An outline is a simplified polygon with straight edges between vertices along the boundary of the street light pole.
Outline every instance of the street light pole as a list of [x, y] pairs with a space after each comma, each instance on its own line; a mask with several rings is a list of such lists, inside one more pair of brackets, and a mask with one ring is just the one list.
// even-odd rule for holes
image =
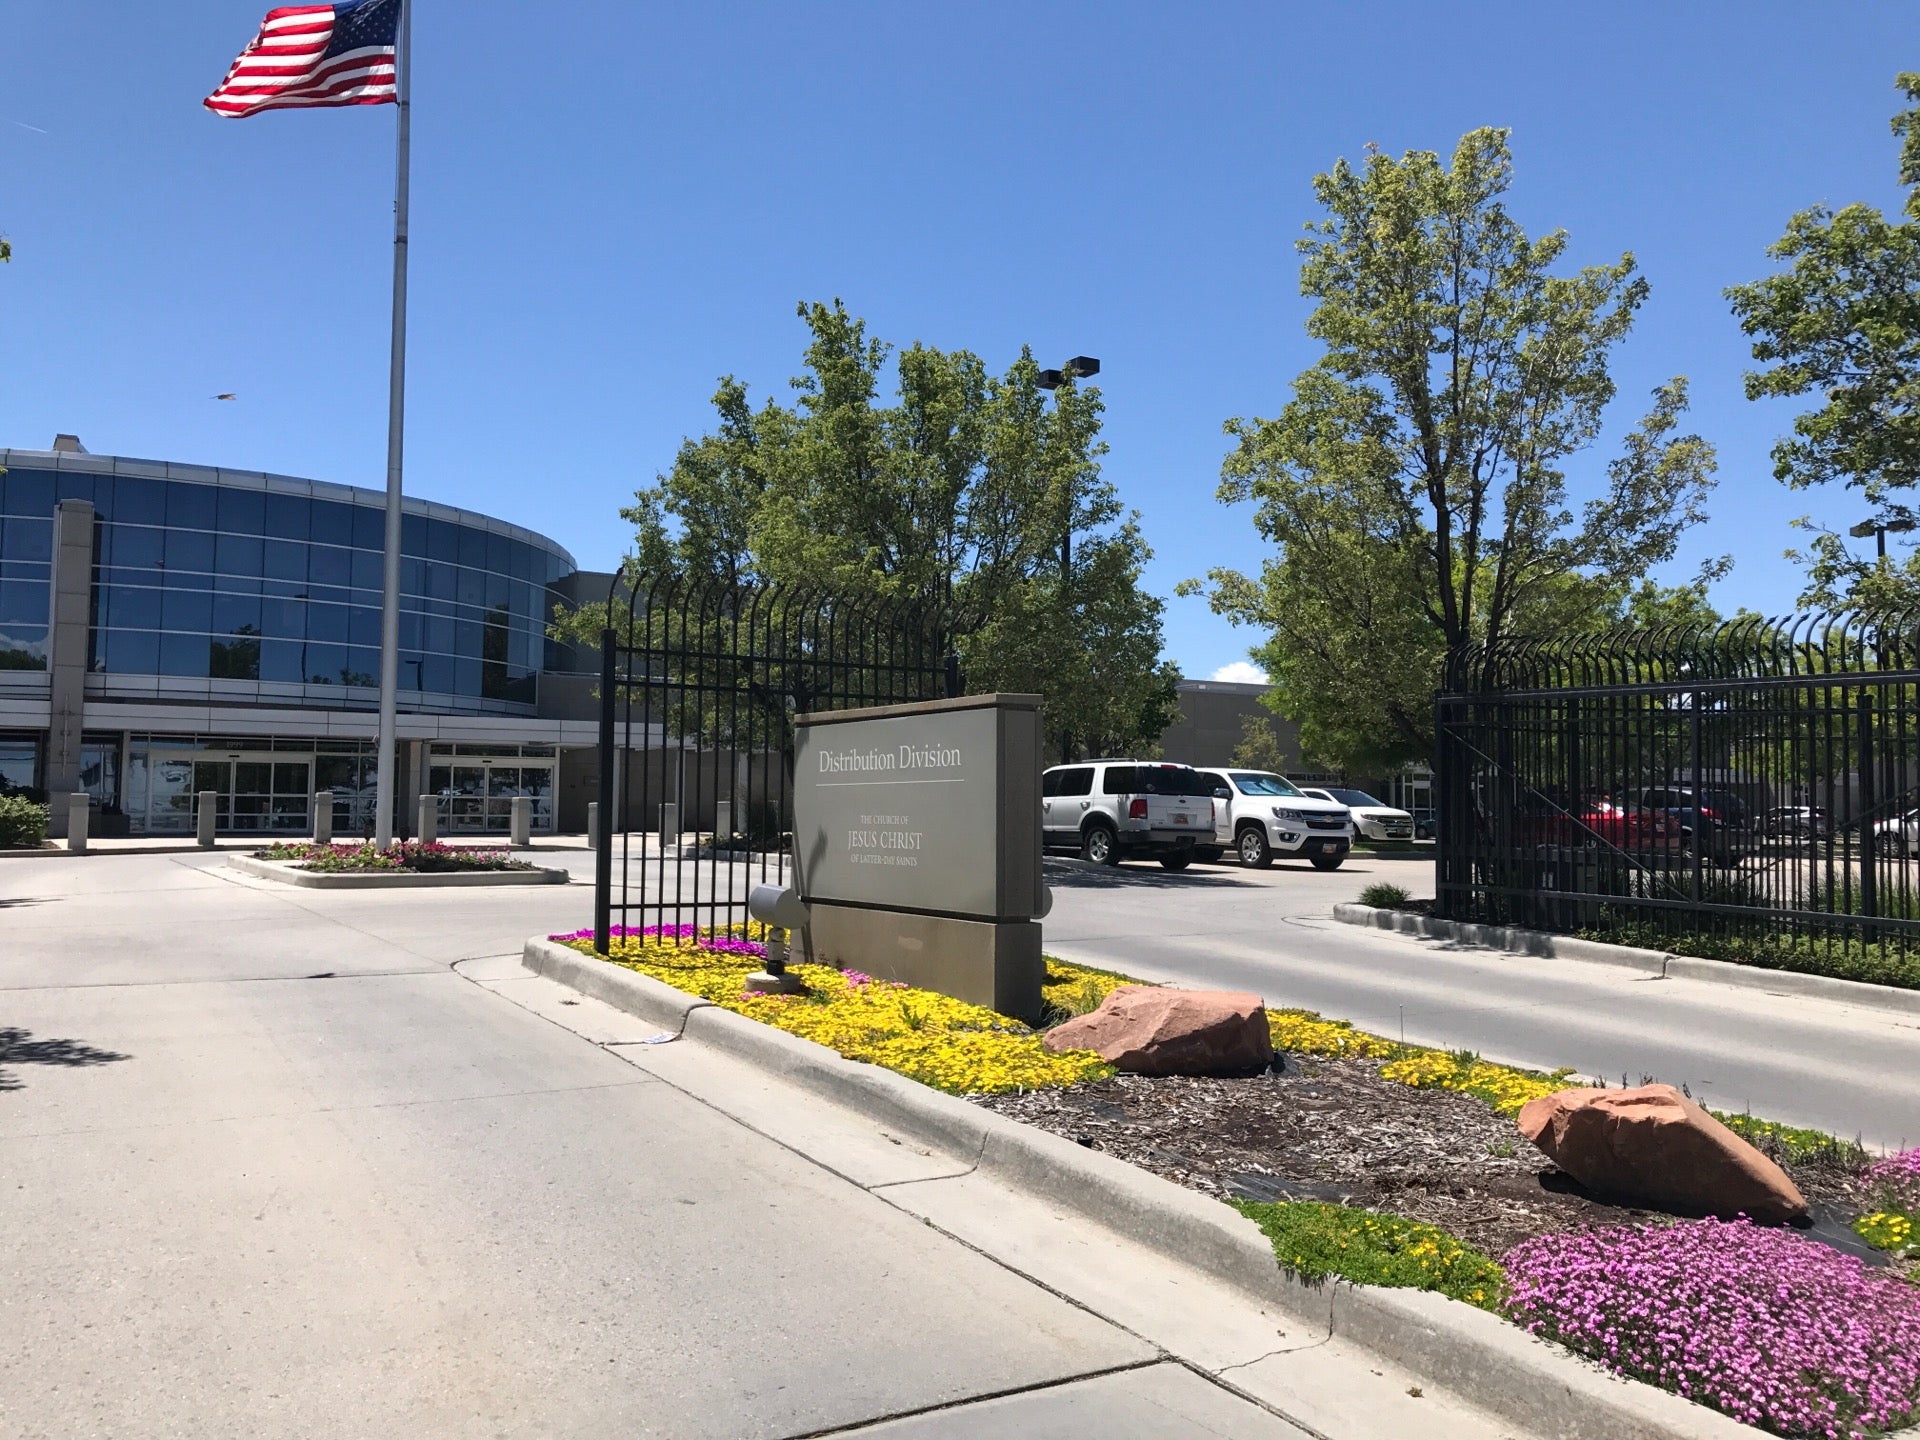
[[1850, 527], [1848, 534], [1854, 538], [1866, 538], [1871, 535], [1876, 539], [1877, 560], [1885, 561], [1886, 556], [1886, 536], [1888, 532], [1901, 533], [1910, 532], [1920, 525], [1920, 521], [1910, 518], [1898, 518], [1883, 522], [1868, 520]]
[[[1070, 359], [1059, 369], [1046, 369], [1039, 372], [1037, 383], [1044, 390], [1055, 391], [1068, 380], [1093, 377], [1100, 373], [1101, 365], [1097, 357], [1077, 356]], [[1071, 582], [1073, 511], [1073, 498], [1070, 486], [1066, 494], [1062, 519], [1060, 555], [1061, 575], [1061, 594], [1063, 606], [1068, 599]], [[1071, 729], [1062, 729], [1061, 763], [1070, 763], [1073, 759]]]

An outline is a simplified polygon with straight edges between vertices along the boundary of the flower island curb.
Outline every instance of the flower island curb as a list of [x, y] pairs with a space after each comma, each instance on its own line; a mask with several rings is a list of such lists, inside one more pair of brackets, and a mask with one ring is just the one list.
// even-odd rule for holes
[[1463, 1398], [1543, 1437], [1559, 1440], [1734, 1440], [1757, 1433], [1744, 1425], [1648, 1385], [1621, 1379], [1482, 1310], [1429, 1292], [1361, 1287], [1341, 1280], [1313, 1286], [1278, 1268], [1271, 1245], [1254, 1224], [1226, 1206], [1122, 1161], [937, 1091], [880, 1067], [854, 1062], [819, 1044], [754, 1021], [641, 974], [543, 938], [533, 938], [522, 951], [525, 968], [631, 1015], [759, 1066], [826, 1100], [858, 1111], [921, 1143], [973, 1158], [974, 1168], [1226, 1283], [1259, 1302], [1276, 1305], [1322, 1333], [1351, 1340], [1450, 1387]]
[[325, 889], [460, 888], [482, 886], [518, 886], [568, 883], [571, 877], [564, 869], [537, 868], [519, 870], [419, 873], [400, 871], [345, 873], [320, 873], [299, 869], [291, 862], [262, 860], [249, 855], [229, 855], [226, 866], [258, 878], [304, 888]]
[[1338, 922], [1513, 953], [1618, 966], [1658, 978], [1685, 979], [1920, 1015], [1920, 990], [1688, 956], [1518, 928], [1447, 920], [1411, 912], [1344, 903], [1333, 906], [1333, 918]]

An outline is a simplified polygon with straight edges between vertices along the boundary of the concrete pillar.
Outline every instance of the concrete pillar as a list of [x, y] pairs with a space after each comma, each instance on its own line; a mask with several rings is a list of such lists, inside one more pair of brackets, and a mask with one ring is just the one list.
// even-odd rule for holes
[[88, 847], [89, 797], [84, 791], [70, 793], [68, 797], [68, 813], [66, 829], [67, 848], [71, 851], [84, 854]]
[[204, 790], [197, 793], [196, 807], [197, 841], [200, 848], [207, 849], [213, 848], [215, 841], [218, 800], [219, 792], [212, 790]]
[[528, 849], [531, 843], [532, 797], [520, 796], [510, 798], [510, 824], [509, 843], [513, 849]]
[[333, 837], [333, 799], [331, 791], [317, 791], [312, 798], [312, 835], [314, 843], [320, 845], [331, 845]]
[[668, 801], [660, 806], [661, 814], [659, 842], [663, 851], [670, 845], [677, 844], [680, 837], [679, 804]]
[[433, 844], [437, 837], [437, 820], [438, 816], [437, 797], [423, 794], [418, 797], [416, 831], [415, 839], [422, 844]]
[[589, 850], [597, 851], [599, 843], [600, 825], [600, 809], [598, 801], [594, 801], [587, 804], [587, 841]]
[[81, 742], [84, 723], [84, 691], [89, 655], [89, 629], [95, 511], [90, 501], [66, 500], [58, 502], [54, 517], [48, 666], [50, 710], [46, 750], [47, 789], [51, 800], [48, 828], [56, 838], [64, 833], [71, 815], [64, 797], [80, 791]]
[[716, 844], [723, 844], [732, 836], [732, 803], [728, 801], [716, 802], [715, 813], [714, 833]]

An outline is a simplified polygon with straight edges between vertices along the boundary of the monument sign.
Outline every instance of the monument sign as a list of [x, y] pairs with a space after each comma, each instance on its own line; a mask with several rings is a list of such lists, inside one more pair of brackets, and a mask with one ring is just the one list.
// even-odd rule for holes
[[985, 695], [918, 704], [800, 716], [796, 723], [794, 806], [795, 882], [813, 917], [803, 942], [812, 958], [895, 979], [1030, 1018], [1038, 1013], [1043, 972], [1037, 922], [1049, 905], [1041, 874], [1039, 696]]

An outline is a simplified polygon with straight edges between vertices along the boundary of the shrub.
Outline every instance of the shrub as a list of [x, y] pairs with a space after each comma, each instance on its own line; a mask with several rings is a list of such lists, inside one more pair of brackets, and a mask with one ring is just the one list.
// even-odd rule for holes
[[1536, 1237], [1505, 1256], [1510, 1316], [1534, 1334], [1560, 1342], [1623, 1375], [1644, 1380], [1778, 1435], [1855, 1437], [1903, 1426], [1920, 1413], [1920, 1288], [1791, 1232], [1711, 1219], [1645, 1228], [1618, 1227]]
[[1400, 886], [1383, 882], [1377, 882], [1367, 886], [1358, 897], [1358, 904], [1381, 909], [1397, 909], [1405, 906], [1411, 897], [1410, 892]]
[[49, 816], [49, 807], [23, 796], [0, 796], [0, 848], [37, 848], [44, 842]]
[[1483, 1308], [1497, 1309], [1505, 1292], [1501, 1267], [1488, 1257], [1433, 1226], [1351, 1207], [1313, 1202], [1234, 1202], [1236, 1209], [1257, 1223], [1269, 1240], [1282, 1267], [1310, 1280], [1338, 1277], [1364, 1284], [1435, 1291]]
[[1869, 1154], [1858, 1141], [1842, 1140], [1823, 1132], [1758, 1119], [1748, 1114], [1709, 1110], [1711, 1114], [1774, 1161], [1790, 1166], [1808, 1164], [1827, 1165], [1850, 1171], [1862, 1171], [1868, 1166]]

